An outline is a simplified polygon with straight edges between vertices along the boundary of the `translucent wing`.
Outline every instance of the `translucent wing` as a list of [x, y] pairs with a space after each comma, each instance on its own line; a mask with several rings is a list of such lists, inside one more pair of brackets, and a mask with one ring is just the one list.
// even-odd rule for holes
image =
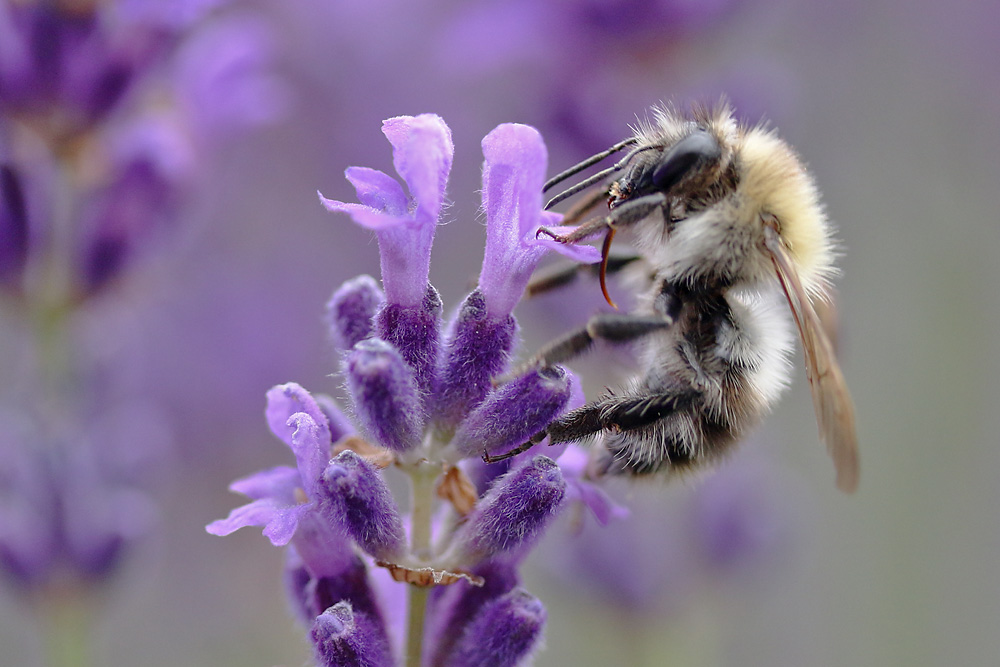
[[819, 426], [820, 436], [834, 461], [837, 476], [836, 483], [839, 490], [852, 493], [857, 487], [859, 476], [859, 462], [853, 403], [835, 356], [832, 345], [825, 333], [820, 319], [813, 307], [777, 230], [769, 224], [765, 224], [765, 243], [790, 306], [801, 336], [807, 372]]

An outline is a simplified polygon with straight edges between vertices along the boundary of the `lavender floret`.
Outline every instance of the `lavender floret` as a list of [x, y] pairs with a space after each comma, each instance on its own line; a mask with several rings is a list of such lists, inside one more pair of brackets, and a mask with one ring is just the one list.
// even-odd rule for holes
[[566, 490], [566, 483], [558, 465], [549, 457], [537, 456], [495, 483], [488, 493], [483, 497], [456, 536], [456, 543], [462, 562], [475, 562], [530, 546], [557, 512]]
[[332, 520], [339, 525], [368, 553], [380, 560], [392, 561], [400, 556], [404, 548], [405, 536], [397, 505], [376, 468], [352, 451], [346, 450], [330, 461], [322, 477], [322, 486], [327, 493], [322, 506], [329, 513]]
[[336, 290], [327, 305], [327, 321], [333, 343], [339, 350], [349, 350], [357, 343], [373, 335], [374, 328], [373, 317], [385, 300], [385, 295], [371, 276], [363, 275], [346, 282]]
[[516, 338], [517, 328], [516, 320], [510, 315], [498, 317], [490, 316], [481, 290], [475, 289], [464, 301], [452, 326], [445, 352], [438, 388], [435, 415], [437, 422], [443, 426], [453, 428], [474, 408], [485, 398], [492, 388], [492, 380], [506, 371], [510, 354]]
[[339, 602], [315, 618], [310, 634], [314, 646], [315, 656], [318, 664], [324, 667], [391, 667], [393, 663], [389, 645], [384, 636], [373, 629], [374, 622], [364, 613], [355, 611], [349, 602]]
[[501, 454], [515, 446], [523, 443], [541, 431], [565, 409], [570, 397], [570, 380], [565, 371], [557, 366], [531, 372], [512, 381], [492, 392], [463, 422], [454, 436], [453, 444], [464, 456], [473, 456], [488, 453], [494, 455]]
[[417, 386], [422, 393], [427, 394], [433, 390], [435, 380], [441, 321], [442, 303], [437, 291], [429, 284], [423, 299], [418, 306], [410, 306], [389, 302], [384, 305], [375, 316], [375, 332], [378, 337], [392, 345], [413, 371]]
[[539, 600], [523, 589], [516, 588], [505, 595], [484, 605], [477, 615], [471, 620], [449, 659], [442, 664], [456, 667], [514, 667], [530, 654], [539, 641], [547, 616], [545, 609]]
[[345, 372], [348, 387], [354, 400], [355, 414], [365, 431], [373, 437], [374, 441], [389, 449], [400, 452], [407, 451], [418, 444], [423, 421], [420, 401], [412, 371], [404, 362], [399, 352], [391, 345], [379, 339], [370, 339], [358, 342], [346, 359]]

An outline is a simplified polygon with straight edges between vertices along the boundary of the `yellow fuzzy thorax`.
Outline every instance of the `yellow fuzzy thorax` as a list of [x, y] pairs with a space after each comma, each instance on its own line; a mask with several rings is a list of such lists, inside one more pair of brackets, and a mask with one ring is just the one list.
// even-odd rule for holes
[[757, 127], [745, 130], [737, 140], [736, 154], [741, 162], [741, 177], [738, 189], [747, 201], [756, 202], [762, 214], [773, 214], [779, 221], [781, 235], [797, 267], [802, 283], [813, 297], [823, 297], [830, 277], [835, 271], [833, 264], [834, 255], [831, 228], [823, 209], [815, 183], [794, 151], [772, 131]]

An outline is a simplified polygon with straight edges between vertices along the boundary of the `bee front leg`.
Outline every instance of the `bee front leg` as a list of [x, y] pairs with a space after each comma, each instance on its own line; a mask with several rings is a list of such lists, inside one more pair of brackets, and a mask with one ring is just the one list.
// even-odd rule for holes
[[570, 233], [566, 235], [559, 235], [544, 227], [540, 227], [535, 235], [546, 234], [558, 242], [570, 244], [586, 240], [610, 229], [615, 229], [629, 226], [638, 222], [649, 216], [658, 209], [663, 209], [667, 204], [667, 195], [661, 192], [658, 192], [628, 200], [617, 206], [606, 216], [592, 219], [581, 224]]

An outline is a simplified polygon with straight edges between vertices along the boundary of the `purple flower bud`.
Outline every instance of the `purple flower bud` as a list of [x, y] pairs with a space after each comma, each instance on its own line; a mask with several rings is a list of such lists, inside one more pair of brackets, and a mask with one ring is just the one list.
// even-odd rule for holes
[[326, 307], [326, 317], [333, 342], [339, 350], [349, 350], [358, 342], [372, 336], [374, 329], [373, 317], [385, 299], [385, 295], [371, 276], [361, 275], [346, 282], [336, 290]]
[[443, 586], [433, 589], [429, 603], [429, 611], [433, 624], [430, 628], [426, 646], [433, 648], [433, 657], [428, 663], [434, 665], [447, 664], [447, 658], [462, 635], [467, 625], [486, 604], [509, 592], [519, 584], [515, 565], [507, 560], [485, 561], [473, 569], [473, 573], [483, 578], [485, 584], [481, 587], [473, 586], [463, 581], [450, 586]]
[[496, 482], [490, 490], [480, 501], [456, 536], [459, 555], [456, 560], [465, 564], [476, 562], [525, 547], [531, 544], [557, 512], [566, 490], [566, 483], [558, 466], [551, 458], [537, 455], [534, 459], [515, 469]]
[[376, 624], [364, 613], [353, 609], [349, 602], [339, 602], [316, 617], [309, 635], [314, 643], [314, 653], [318, 664], [324, 667], [390, 667], [393, 663], [389, 644], [384, 635], [373, 628]]
[[537, 645], [542, 633], [547, 615], [542, 603], [524, 589], [518, 588], [484, 605], [476, 616], [468, 624], [463, 634], [445, 664], [451, 667], [513, 667], [519, 664]]
[[475, 407], [483, 400], [492, 388], [491, 380], [506, 370], [509, 357], [516, 338], [517, 324], [513, 316], [495, 318], [488, 315], [484, 295], [477, 288], [466, 299], [453, 323], [444, 355], [437, 391], [436, 420], [445, 426], [454, 427]]
[[429, 394], [434, 386], [439, 350], [439, 334], [441, 323], [442, 302], [438, 293], [429, 283], [423, 300], [419, 306], [410, 307], [390, 302], [385, 304], [375, 317], [376, 335], [389, 343], [398, 350], [403, 359], [413, 370], [418, 388], [425, 395]]
[[408, 450], [418, 444], [423, 423], [423, 418], [412, 370], [404, 362], [398, 351], [391, 344], [379, 339], [369, 339], [357, 343], [346, 359], [345, 367], [346, 383], [354, 402], [355, 413], [361, 425], [379, 445], [400, 452]]
[[525, 442], [530, 438], [544, 429], [566, 406], [571, 395], [570, 378], [561, 367], [547, 367], [521, 376], [491, 392], [460, 425], [453, 439], [454, 446], [464, 455], [480, 455], [484, 452], [497, 455]]
[[378, 470], [353, 451], [345, 450], [329, 463], [322, 476], [321, 487], [327, 492], [320, 507], [357, 542], [360, 547], [377, 559], [392, 561], [397, 559], [405, 548], [405, 534], [397, 505]]
[[18, 280], [27, 262], [28, 244], [29, 238], [27, 204], [19, 174], [10, 165], [2, 164], [0, 168], [0, 282], [11, 283]]

